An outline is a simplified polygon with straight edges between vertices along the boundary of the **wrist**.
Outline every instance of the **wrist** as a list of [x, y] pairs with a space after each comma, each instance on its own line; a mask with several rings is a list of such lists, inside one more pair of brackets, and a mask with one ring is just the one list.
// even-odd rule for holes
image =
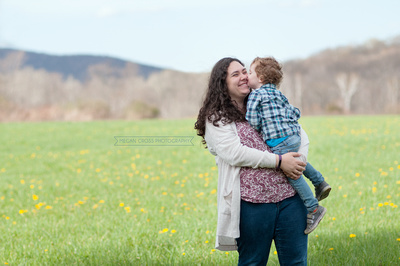
[[282, 155], [279, 154], [278, 157], [278, 163], [276, 169], [277, 170], [279, 170], [281, 166], [282, 160]]

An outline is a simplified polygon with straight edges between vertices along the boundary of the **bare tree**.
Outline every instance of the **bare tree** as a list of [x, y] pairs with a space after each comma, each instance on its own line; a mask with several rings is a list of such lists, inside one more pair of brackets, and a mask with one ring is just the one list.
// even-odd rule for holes
[[350, 113], [351, 109], [351, 100], [353, 96], [357, 90], [358, 89], [359, 77], [356, 73], [351, 73], [349, 74], [341, 72], [343, 73], [339, 73], [336, 77], [336, 81], [340, 91], [343, 103], [343, 111], [346, 113]]
[[295, 106], [302, 110], [302, 78], [301, 74], [297, 72], [295, 75], [294, 80], [295, 98]]
[[392, 111], [396, 112], [398, 108], [399, 100], [399, 94], [400, 90], [399, 81], [397, 77], [393, 77], [387, 81], [387, 88], [388, 86], [387, 97], [388, 101], [387, 102], [387, 111]]

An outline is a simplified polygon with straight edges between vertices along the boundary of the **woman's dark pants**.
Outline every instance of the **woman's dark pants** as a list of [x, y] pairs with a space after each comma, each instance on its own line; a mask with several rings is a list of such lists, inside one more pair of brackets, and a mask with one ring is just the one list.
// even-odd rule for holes
[[297, 193], [296, 195], [277, 203], [252, 203], [241, 200], [240, 223], [240, 236], [237, 240], [239, 256], [239, 261], [238, 265], [266, 265], [268, 260], [272, 240], [274, 240], [278, 255], [280, 266], [291, 265], [307, 265], [307, 252], [308, 236], [303, 233], [306, 227], [306, 220], [307, 210]]

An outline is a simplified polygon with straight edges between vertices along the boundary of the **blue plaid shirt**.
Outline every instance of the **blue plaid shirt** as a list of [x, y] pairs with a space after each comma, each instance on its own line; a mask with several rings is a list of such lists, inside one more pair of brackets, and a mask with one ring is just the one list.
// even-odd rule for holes
[[265, 141], [272, 139], [280, 138], [296, 134], [300, 134], [300, 126], [297, 121], [300, 117], [300, 110], [289, 103], [287, 98], [278, 90], [274, 84], [265, 84], [260, 88], [252, 91], [249, 96], [247, 104], [247, 109], [246, 118], [251, 126], [261, 133]]

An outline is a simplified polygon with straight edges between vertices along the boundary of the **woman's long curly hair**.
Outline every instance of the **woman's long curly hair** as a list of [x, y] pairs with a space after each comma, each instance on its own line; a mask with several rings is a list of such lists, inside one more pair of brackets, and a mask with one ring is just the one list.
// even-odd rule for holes
[[207, 120], [217, 126], [219, 121], [225, 124], [242, 121], [246, 121], [245, 116], [235, 105], [230, 97], [226, 81], [228, 68], [234, 60], [244, 66], [242, 62], [235, 58], [226, 57], [220, 60], [215, 64], [211, 72], [209, 80], [207, 92], [194, 127], [197, 131], [197, 135], [203, 137], [203, 144], [207, 144], [204, 139]]

